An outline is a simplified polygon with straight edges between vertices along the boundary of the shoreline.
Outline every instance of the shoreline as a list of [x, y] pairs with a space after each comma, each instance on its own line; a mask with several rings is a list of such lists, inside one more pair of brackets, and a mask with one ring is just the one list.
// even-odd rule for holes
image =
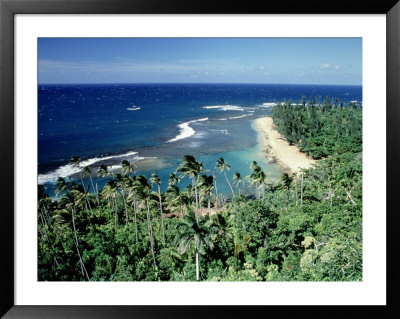
[[275, 128], [272, 117], [262, 117], [254, 120], [254, 125], [259, 136], [260, 144], [262, 144], [262, 150], [268, 163], [278, 163], [286, 173], [298, 173], [302, 168], [309, 169], [317, 161], [308, 157], [306, 154], [302, 152], [294, 145], [290, 145], [287, 141]]

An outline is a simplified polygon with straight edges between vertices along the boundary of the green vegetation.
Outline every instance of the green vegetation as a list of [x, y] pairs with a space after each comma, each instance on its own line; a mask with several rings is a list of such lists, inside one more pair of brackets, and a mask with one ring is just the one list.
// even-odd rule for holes
[[[207, 175], [202, 165], [191, 155], [184, 156], [180, 165], [167, 181], [161, 181], [155, 173], [149, 181], [143, 176], [135, 174], [135, 167], [127, 161], [122, 162], [121, 174], [112, 174], [105, 165], [99, 167], [97, 174], [109, 180], [101, 191], [91, 183], [94, 190], [91, 194], [82, 183], [73, 183], [60, 178], [56, 182], [59, 200], [54, 201], [45, 194], [43, 186], [39, 185], [38, 208], [38, 280], [45, 281], [236, 281], [362, 281], [362, 111], [359, 106], [343, 107], [338, 100], [332, 104], [327, 98], [323, 104], [301, 103], [293, 105], [289, 102], [275, 107], [273, 118], [278, 130], [305, 152], [316, 159], [322, 158], [314, 168], [295, 174], [283, 174], [279, 181], [271, 181], [256, 162], [251, 163], [251, 174], [243, 178], [238, 171], [231, 182], [224, 173], [231, 167], [220, 157], [215, 167], [225, 178], [234, 197], [230, 202], [221, 201], [216, 189], [215, 174]], [[246, 197], [240, 189], [246, 183], [252, 185], [253, 195]], [[180, 180], [187, 177], [191, 179], [191, 185], [183, 189], [178, 188]], [[94, 174], [88, 166], [82, 171], [81, 178]], [[168, 183], [167, 191], [162, 193], [159, 186], [163, 182]], [[80, 158], [73, 155], [71, 162], [79, 166]]]
[[274, 109], [274, 122], [277, 126], [279, 132], [285, 136], [290, 143], [298, 144], [299, 149], [316, 159], [319, 159], [338, 154], [349, 153], [358, 153], [362, 151], [362, 111], [360, 105], [351, 102], [348, 107], [344, 108], [340, 100], [336, 99], [333, 102], [327, 97], [323, 103], [319, 101], [316, 105], [312, 100], [306, 105], [305, 100], [294, 105], [290, 102], [279, 105]]

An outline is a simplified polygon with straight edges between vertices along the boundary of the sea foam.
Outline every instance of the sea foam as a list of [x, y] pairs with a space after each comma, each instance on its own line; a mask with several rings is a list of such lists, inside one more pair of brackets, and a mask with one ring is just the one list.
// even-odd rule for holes
[[253, 115], [251, 114], [247, 114], [243, 115], [234, 117], [229, 117], [230, 120], [235, 119], [243, 118], [249, 116]]
[[238, 106], [232, 105], [217, 105], [213, 106], [205, 106], [202, 108], [207, 109], [220, 109], [224, 111], [244, 111], [244, 108]]
[[229, 119], [229, 120], [238, 119], [253, 115], [254, 111], [249, 111], [250, 114], [246, 114], [234, 117], [225, 118], [221, 118], [218, 120], [222, 121], [225, 121]]
[[175, 142], [175, 141], [187, 138], [195, 134], [195, 130], [191, 127], [190, 128], [189, 124], [197, 122], [204, 121], [208, 120], [208, 118], [201, 118], [203, 119], [199, 119], [186, 122], [179, 124], [178, 127], [180, 129], [180, 133], [174, 138], [169, 140], [168, 142]]
[[273, 107], [277, 105], [277, 103], [275, 102], [265, 102], [267, 103], [263, 103], [262, 106], [263, 107], [268, 107], [266, 108], [270, 107]]
[[[41, 184], [53, 182], [59, 177], [65, 178], [80, 172], [84, 167], [92, 165], [98, 162], [112, 159], [133, 156], [139, 152], [131, 151], [126, 153], [112, 156], [96, 157], [85, 160], [80, 163], [80, 167], [77, 167], [70, 164], [63, 165], [56, 169], [52, 171], [45, 174], [38, 174], [38, 183]], [[139, 160], [144, 158], [136, 156], [133, 160]]]

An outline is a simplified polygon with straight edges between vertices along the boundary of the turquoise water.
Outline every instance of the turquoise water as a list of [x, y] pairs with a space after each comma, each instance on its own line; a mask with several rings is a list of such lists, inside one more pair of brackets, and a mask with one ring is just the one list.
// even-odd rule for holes
[[[231, 192], [223, 174], [218, 172], [215, 168], [216, 163], [219, 157], [223, 157], [230, 167], [230, 170], [225, 172], [232, 185], [232, 180], [234, 172], [239, 172], [244, 180], [246, 176], [251, 175], [250, 164], [252, 161], [256, 161], [268, 175], [268, 176], [271, 181], [279, 179], [283, 171], [279, 165], [273, 164], [267, 164], [266, 159], [262, 152], [263, 146], [257, 143], [253, 146], [238, 150], [221, 153], [200, 156], [196, 159], [204, 164], [205, 172], [209, 176], [212, 172], [216, 172], [217, 183], [218, 191], [230, 197]], [[170, 173], [174, 172], [181, 161], [171, 161], [169, 167], [157, 170], [157, 174], [160, 176], [161, 180], [167, 181]], [[250, 190], [247, 182], [245, 185], [241, 186], [241, 193], [254, 193], [254, 190]], [[150, 176], [152, 172], [151, 170], [141, 172], [146, 176]], [[188, 179], [187, 182], [183, 182], [181, 186], [187, 185]], [[233, 186], [235, 194], [238, 190]], [[164, 191], [167, 185], [162, 185]]]
[[[117, 172], [122, 160], [129, 160], [137, 166], [137, 173], [149, 177], [154, 171], [160, 176], [162, 189], [166, 189], [169, 174], [176, 169], [184, 155], [194, 155], [198, 161], [203, 162], [207, 174], [211, 174], [215, 169], [215, 164], [219, 157], [223, 157], [232, 168], [227, 174], [230, 179], [237, 170], [244, 177], [250, 174], [249, 162], [256, 160], [269, 175], [270, 179], [279, 178], [281, 171], [278, 166], [265, 163], [265, 159], [257, 139], [257, 134], [251, 125], [256, 118], [271, 115], [273, 105], [288, 99], [298, 103], [303, 96], [308, 100], [329, 97], [340, 98], [345, 104], [351, 101], [362, 101], [362, 86], [290, 85], [268, 84], [104, 84], [100, 85], [39, 85], [38, 90], [38, 183], [45, 185], [47, 193], [54, 195], [54, 183], [58, 176], [80, 183], [79, 170], [68, 163], [72, 155], [81, 156], [83, 166], [89, 165], [95, 173], [101, 164], [107, 165]], [[230, 191], [222, 174], [217, 174], [218, 191], [229, 195]], [[105, 181], [94, 174], [95, 183], [101, 188]], [[85, 184], [89, 184], [89, 180], [84, 180]], [[180, 186], [184, 187], [186, 180]]]

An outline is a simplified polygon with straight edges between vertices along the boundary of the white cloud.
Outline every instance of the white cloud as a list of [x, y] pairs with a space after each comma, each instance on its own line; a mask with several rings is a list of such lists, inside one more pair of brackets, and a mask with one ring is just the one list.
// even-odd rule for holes
[[329, 63], [323, 63], [320, 65], [320, 69], [329, 69], [330, 67]]
[[340, 66], [336, 64], [334, 65], [332, 65], [328, 63], [321, 63], [319, 67], [320, 70], [340, 70]]
[[227, 59], [181, 59], [183, 60], [179, 60], [178, 63], [191, 64], [201, 64], [205, 65], [210, 64], [215, 64], [222, 65], [229, 64], [233, 63], [229, 60]]

